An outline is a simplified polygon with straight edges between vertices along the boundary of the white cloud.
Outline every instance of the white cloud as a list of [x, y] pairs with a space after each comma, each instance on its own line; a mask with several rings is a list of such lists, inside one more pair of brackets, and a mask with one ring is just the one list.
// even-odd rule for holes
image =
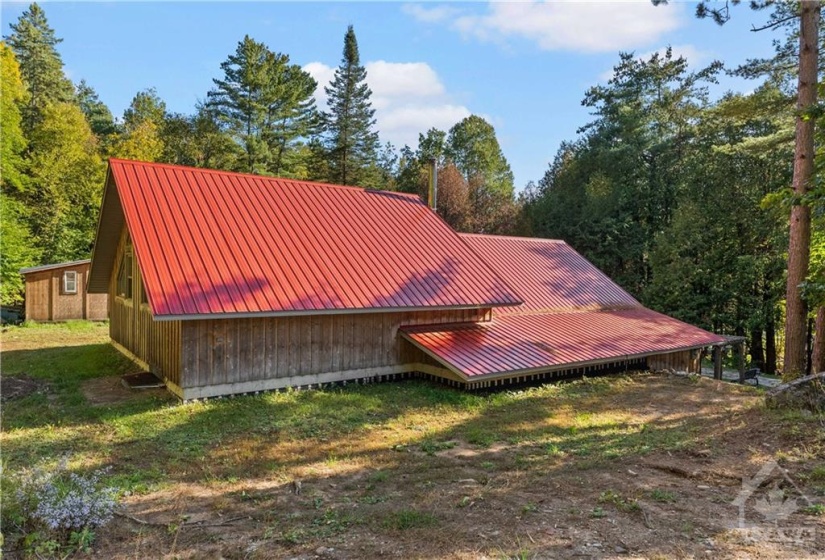
[[[376, 113], [377, 125], [382, 141], [389, 141], [398, 146], [407, 144], [413, 147], [417, 145], [418, 135], [433, 127], [445, 130], [471, 114], [468, 108], [453, 101], [434, 69], [424, 62], [399, 63], [380, 60], [366, 63], [367, 82], [373, 93], [371, 100]], [[333, 78], [335, 69], [320, 62], [313, 62], [302, 67], [317, 80], [316, 100], [321, 109], [327, 109], [327, 97], [323, 89]]]
[[405, 6], [404, 12], [421, 21], [431, 23], [446, 23], [464, 35], [484, 41], [505, 43], [507, 39], [519, 38], [531, 41], [544, 50], [559, 50], [581, 52], [606, 52], [630, 49], [646, 45], [679, 27], [684, 18], [684, 7], [677, 3], [653, 7], [649, 0], [615, 1], [595, 2], [536, 1], [514, 2], [490, 2], [484, 15], [466, 11], [450, 13], [448, 5], [425, 8], [421, 6]]
[[440, 23], [453, 18], [460, 13], [459, 10], [451, 6], [441, 5], [433, 7], [425, 7], [419, 4], [403, 4], [402, 11], [406, 14], [411, 16], [417, 20], [426, 23]]

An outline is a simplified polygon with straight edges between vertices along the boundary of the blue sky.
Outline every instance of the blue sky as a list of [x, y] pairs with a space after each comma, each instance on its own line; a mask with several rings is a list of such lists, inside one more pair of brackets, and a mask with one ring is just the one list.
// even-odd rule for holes
[[[50, 23], [63, 42], [59, 47], [69, 77], [76, 81], [85, 78], [117, 117], [121, 115], [137, 91], [154, 86], [171, 111], [189, 113], [221, 74], [219, 67], [246, 34], [289, 56], [319, 79], [319, 96], [340, 59], [346, 25], [354, 24], [362, 59], [366, 63], [382, 141], [415, 146], [418, 134], [433, 126], [445, 129], [471, 113], [482, 115], [495, 126], [501, 146], [514, 171], [517, 189], [541, 177], [562, 141], [575, 138], [577, 128], [589, 121], [588, 111], [579, 104], [588, 87], [605, 81], [621, 50], [647, 54], [671, 45], [696, 68], [718, 58], [731, 68], [751, 57], [770, 56], [772, 32], [751, 33], [750, 26], [763, 22], [768, 14], [751, 12], [745, 5], [734, 8], [732, 20], [723, 28], [694, 18], [695, 2], [677, 2], [655, 8], [646, 0], [636, 2], [404, 3], [357, 2], [308, 3], [82, 2], [42, 3]], [[4, 36], [29, 3], [3, 3], [1, 8]], [[747, 91], [756, 85], [726, 77], [713, 91], [716, 96], [728, 89]]]

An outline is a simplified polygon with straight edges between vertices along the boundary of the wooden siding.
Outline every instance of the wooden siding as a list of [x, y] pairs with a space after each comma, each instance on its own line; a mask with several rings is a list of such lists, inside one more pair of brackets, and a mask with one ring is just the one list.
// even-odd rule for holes
[[[86, 289], [86, 283], [89, 271], [89, 263], [84, 263], [25, 274], [25, 311], [27, 320], [40, 321], [63, 321], [76, 319], [105, 320], [107, 316], [107, 294], [87, 294]], [[63, 274], [67, 271], [73, 271], [77, 273], [77, 291], [73, 294], [63, 293]]]
[[647, 364], [649, 369], [655, 371], [671, 370], [692, 373], [700, 373], [700, 360], [701, 352], [697, 350], [682, 351], [652, 356], [647, 357]]
[[127, 236], [124, 228], [117, 250], [114, 268], [111, 275], [109, 288], [110, 308], [110, 338], [147, 365], [151, 371], [177, 387], [170, 387], [174, 392], [181, 384], [181, 321], [155, 322], [148, 305], [140, 302], [142, 279], [136, 258], [132, 260], [132, 298], [125, 298], [117, 295], [117, 274], [127, 246]]
[[[213, 396], [224, 391], [235, 392], [232, 387], [252, 390], [299, 384], [303, 378], [306, 384], [380, 375], [409, 371], [412, 364], [431, 362], [424, 355], [397, 335], [399, 326], [490, 320], [490, 309], [472, 310], [326, 315], [274, 318], [186, 320], [182, 326], [182, 387], [185, 395]], [[196, 390], [196, 388], [221, 387], [212, 391]]]

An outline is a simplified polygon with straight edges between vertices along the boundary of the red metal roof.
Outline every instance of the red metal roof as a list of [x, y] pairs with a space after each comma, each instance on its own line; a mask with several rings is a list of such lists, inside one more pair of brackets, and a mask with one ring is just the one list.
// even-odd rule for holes
[[468, 379], [488, 376], [538, 373], [593, 363], [616, 361], [698, 347], [724, 342], [725, 338], [642, 307], [626, 309], [580, 312], [497, 316], [489, 323], [402, 328], [403, 336], [447, 367]]
[[256, 315], [417, 308], [481, 307], [520, 304], [520, 299], [418, 196], [169, 165], [111, 159], [110, 168], [144, 281], [149, 302], [155, 318], [194, 317], [217, 314]]
[[634, 298], [563, 241], [534, 238], [524, 238], [484, 235], [461, 234], [464, 239], [524, 300], [524, 305], [496, 310], [496, 315], [554, 311], [636, 307], [641, 306]]

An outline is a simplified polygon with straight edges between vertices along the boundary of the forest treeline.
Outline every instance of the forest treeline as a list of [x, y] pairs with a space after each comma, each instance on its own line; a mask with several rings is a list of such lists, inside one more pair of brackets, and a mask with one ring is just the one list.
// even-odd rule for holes
[[[319, 84], [287, 55], [247, 36], [216, 70], [213, 85], [190, 114], [171, 113], [153, 88], [139, 91], [121, 117], [116, 119], [88, 82], [73, 83], [64, 75], [57, 37], [40, 6], [33, 3], [11, 27], [2, 44], [2, 139], [2, 303], [9, 306], [22, 298], [19, 267], [89, 257], [93, 241], [107, 158], [120, 157], [426, 194], [429, 161], [437, 161], [439, 214], [459, 231], [563, 238], [646, 305], [716, 332], [747, 336], [753, 363], [775, 372], [781, 328], [788, 246], [788, 214], [791, 204], [811, 204], [814, 210], [811, 274], [804, 291], [813, 310], [823, 298], [825, 255], [816, 191], [805, 202], [792, 197], [795, 103], [793, 33], [777, 44], [777, 57], [726, 70], [719, 61], [697, 70], [669, 49], [642, 59], [631, 53], [621, 53], [610, 80], [585, 92], [583, 102], [591, 111], [591, 120], [561, 146], [542, 178], [516, 193], [513, 176], [491, 125], [478, 115], [467, 117], [448, 130], [422, 130], [417, 146], [396, 147], [381, 142], [353, 27], [346, 30], [341, 61], [330, 84]], [[709, 88], [724, 71], [755, 80], [753, 92], [711, 98]], [[329, 106], [322, 111], [314, 100], [318, 88], [324, 88]]]

